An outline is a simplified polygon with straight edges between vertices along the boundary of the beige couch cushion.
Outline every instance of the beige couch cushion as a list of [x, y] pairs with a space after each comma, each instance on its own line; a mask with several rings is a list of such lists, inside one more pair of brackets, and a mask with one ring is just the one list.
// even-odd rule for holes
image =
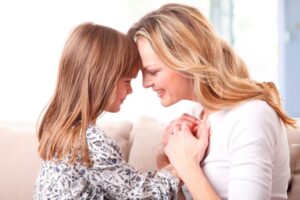
[[116, 141], [118, 145], [120, 148], [125, 160], [128, 161], [129, 154], [130, 148], [130, 133], [132, 129], [133, 124], [129, 121], [118, 121], [114, 122], [113, 121], [109, 122], [104, 122], [103, 124], [99, 122], [98, 125], [99, 125], [101, 129], [103, 129], [106, 134]]
[[128, 162], [137, 169], [143, 172], [146, 172], [155, 170], [155, 152], [162, 136], [164, 128], [165, 128], [165, 124], [159, 122], [154, 119], [143, 116], [136, 122], [134, 127], [131, 133], [131, 138], [132, 144]]
[[0, 199], [25, 200], [32, 199], [32, 195], [34, 187], [35, 180], [40, 166], [40, 159], [37, 152], [38, 143], [35, 132], [35, 128], [23, 126], [17, 126], [1, 125], [0, 130], [0, 158], [1, 164], [0, 177]]
[[[0, 122], [0, 159], [1, 163], [0, 178], [0, 200], [31, 200], [33, 195], [35, 180], [38, 174], [41, 161], [38, 155], [37, 149], [38, 147], [38, 143], [34, 126], [34, 123], [22, 123], [22, 125], [9, 122], [7, 123]], [[128, 158], [130, 132], [132, 128], [132, 123], [127, 121], [119, 121], [117, 122], [106, 122], [99, 125], [105, 131], [107, 135], [111, 136], [118, 143], [125, 158]]]
[[289, 186], [289, 200], [299, 200], [300, 198], [300, 144], [291, 144], [290, 146], [291, 164], [291, 174], [292, 172], [291, 182]]
[[[290, 154], [290, 163], [292, 176], [291, 178], [291, 182], [288, 189], [288, 199], [291, 200], [299, 200], [300, 198], [300, 128], [298, 127], [298, 129], [291, 129], [287, 130], [288, 140], [289, 140]], [[299, 119], [298, 121], [298, 125], [299, 125]]]

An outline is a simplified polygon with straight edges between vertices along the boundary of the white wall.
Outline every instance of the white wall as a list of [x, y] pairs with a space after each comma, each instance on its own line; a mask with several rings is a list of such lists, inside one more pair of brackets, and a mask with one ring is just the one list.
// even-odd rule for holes
[[273, 0], [234, 0], [234, 25], [235, 49], [247, 64], [250, 69], [250, 73], [253, 78], [258, 81], [271, 81], [278, 85], [279, 57], [279, 43], [278, 20], [278, 2]]
[[[0, 101], [0, 121], [9, 120], [36, 120], [44, 107], [50, 98], [54, 90], [59, 59], [63, 46], [71, 29], [80, 23], [88, 21], [105, 25], [110, 26], [124, 32], [136, 21], [147, 12], [158, 7], [167, 2], [173, 2], [186, 3], [200, 8], [201, 4], [205, 13], [208, 10], [206, 1], [197, 1], [185, 0], [187, 1], [145, 0], [112, 0], [108, 1], [94, 0], [53, 0], [49, 1], [35, 0], [11, 0], [7, 1], [0, 1], [0, 90], [1, 94]], [[121, 112], [115, 115], [104, 115], [106, 119], [114, 118], [134, 120], [140, 115], [146, 115], [158, 118], [164, 120], [170, 119], [179, 112], [177, 107], [172, 108], [162, 109], [159, 103], [159, 99], [150, 91], [143, 89], [141, 85], [141, 76], [134, 81], [134, 93], [129, 96], [123, 106]], [[182, 106], [178, 107], [183, 110]]]
[[[108, 1], [94, 0], [53, 0], [49, 1], [37, 0], [9, 0], [0, 2], [0, 90], [1, 94], [0, 101], [0, 121], [7, 120], [36, 120], [52, 94], [54, 89], [59, 59], [65, 41], [72, 28], [81, 23], [88, 21], [112, 27], [124, 32], [135, 22], [146, 13], [166, 3], [171, 2], [185, 3], [199, 8], [205, 15], [209, 17], [209, 0], [112, 0]], [[278, 34], [276, 26], [277, 21], [277, 2], [272, 0], [249, 2], [245, 0], [241, 2], [236, 0], [235, 5], [235, 47], [238, 52], [245, 60], [250, 68], [251, 73], [256, 80], [277, 81], [278, 61], [278, 49], [277, 40]], [[105, 114], [103, 119], [124, 119], [135, 120], [141, 115], [146, 115], [164, 121], [168, 121], [179, 115], [190, 106], [190, 102], [183, 102], [168, 108], [161, 107], [159, 99], [150, 89], [146, 90], [142, 88], [141, 75], [133, 83], [134, 92], [127, 99], [122, 106], [122, 110], [116, 114]]]

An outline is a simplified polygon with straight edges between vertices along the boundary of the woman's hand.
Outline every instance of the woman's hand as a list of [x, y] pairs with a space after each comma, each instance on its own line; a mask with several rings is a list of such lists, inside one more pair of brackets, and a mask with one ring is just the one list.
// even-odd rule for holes
[[172, 134], [175, 127], [179, 128], [179, 130], [180, 130], [183, 123], [186, 123], [191, 131], [192, 134], [195, 135], [196, 135], [198, 127], [200, 123], [200, 120], [193, 116], [186, 113], [185, 113], [181, 115], [181, 116], [174, 120], [172, 120], [166, 128], [164, 132], [164, 134], [162, 138], [161, 142], [165, 147], [168, 142], [168, 139], [171, 134]]
[[177, 126], [174, 130], [174, 133], [170, 136], [166, 147], [165, 148], [165, 152], [169, 159], [171, 164], [174, 166], [179, 176], [181, 177], [184, 172], [189, 170], [189, 166], [196, 163], [198, 165], [203, 158], [207, 149], [209, 141], [210, 129], [208, 121], [202, 121], [197, 131], [197, 137], [193, 136], [189, 127], [188, 124], [184, 123], [182, 124], [180, 130]]
[[174, 120], [170, 122], [168, 126], [165, 129], [164, 134], [162, 137], [161, 142], [159, 146], [156, 151], [156, 168], [159, 169], [160, 169], [169, 164], [170, 164], [170, 162], [166, 154], [165, 153], [164, 149], [168, 142], [168, 140], [171, 134], [172, 134], [175, 127], [181, 128], [181, 127], [183, 123], [187, 123], [193, 134], [196, 135], [197, 129], [200, 123], [200, 120], [199, 120], [195, 117], [191, 115], [185, 113], [181, 115], [181, 116]]

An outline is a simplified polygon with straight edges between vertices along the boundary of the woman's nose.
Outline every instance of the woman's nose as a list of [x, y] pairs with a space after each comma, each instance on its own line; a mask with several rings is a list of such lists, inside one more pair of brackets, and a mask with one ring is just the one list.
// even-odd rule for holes
[[145, 75], [143, 77], [143, 86], [144, 88], [148, 88], [153, 86], [153, 82], [150, 78], [149, 76]]

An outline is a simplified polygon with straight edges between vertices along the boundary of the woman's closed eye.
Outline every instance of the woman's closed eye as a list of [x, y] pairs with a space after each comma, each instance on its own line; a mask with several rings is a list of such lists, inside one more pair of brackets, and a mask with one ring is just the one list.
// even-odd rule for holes
[[160, 71], [158, 70], [156, 70], [152, 69], [154, 70], [150, 69], [149, 70], [145, 70], [145, 72], [152, 76], [158, 75], [156, 74]]
[[149, 71], [149, 74], [154, 76], [155, 75], [159, 72], [157, 71]]

